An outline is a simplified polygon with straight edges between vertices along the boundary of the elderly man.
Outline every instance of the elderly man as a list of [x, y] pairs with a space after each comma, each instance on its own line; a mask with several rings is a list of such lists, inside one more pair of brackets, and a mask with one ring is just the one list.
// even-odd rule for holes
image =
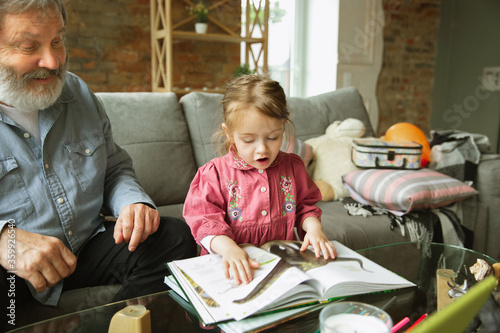
[[[64, 41], [66, 10], [61, 0], [0, 0], [0, 264], [0, 289], [3, 309], [14, 303], [18, 305], [32, 297], [44, 304], [56, 305], [63, 290], [121, 282], [123, 286], [114, 300], [120, 300], [164, 290], [163, 276], [168, 274], [164, 262], [196, 255], [196, 247], [186, 223], [176, 219], [160, 217], [153, 203], [140, 186], [135, 175], [129, 155], [114, 143], [109, 120], [97, 99], [82, 80], [67, 71], [68, 61]], [[105, 221], [100, 212], [103, 207], [117, 217], [116, 223]], [[4, 315], [1, 321], [8, 321], [9, 317]]]

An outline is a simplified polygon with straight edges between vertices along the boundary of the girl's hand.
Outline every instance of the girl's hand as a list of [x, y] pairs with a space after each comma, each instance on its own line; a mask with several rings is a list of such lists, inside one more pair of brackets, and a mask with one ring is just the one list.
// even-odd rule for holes
[[299, 251], [305, 251], [309, 245], [312, 245], [317, 258], [320, 258], [322, 252], [324, 259], [332, 259], [336, 258], [337, 254], [336, 250], [334, 246], [328, 239], [324, 233], [322, 227], [321, 222], [317, 218], [313, 217], [307, 217], [303, 222], [302, 227], [306, 234], [302, 245]]
[[225, 276], [228, 280], [232, 276], [238, 285], [242, 283], [248, 284], [252, 281], [253, 277], [253, 269], [259, 268], [260, 264], [259, 263], [250, 258], [246, 252], [238, 246], [234, 248], [225, 255], [224, 254], [222, 258]]
[[222, 256], [223, 267], [225, 276], [228, 280], [233, 277], [237, 285], [243, 283], [247, 284], [251, 282], [253, 278], [253, 269], [259, 268], [260, 264], [249, 257], [247, 253], [241, 248], [229, 237], [221, 235], [213, 238], [211, 244], [211, 249]]

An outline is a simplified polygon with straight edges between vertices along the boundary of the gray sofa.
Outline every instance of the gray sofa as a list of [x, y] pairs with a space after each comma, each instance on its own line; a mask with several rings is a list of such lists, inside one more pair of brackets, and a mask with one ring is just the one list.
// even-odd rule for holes
[[[174, 93], [97, 93], [111, 120], [115, 140], [131, 154], [137, 174], [143, 186], [156, 203], [161, 214], [182, 218], [183, 202], [191, 181], [197, 169], [217, 155], [217, 147], [212, 141], [212, 135], [220, 123], [219, 103], [223, 95], [209, 93], [191, 92], [178, 100]], [[328, 125], [335, 121], [350, 118], [360, 119], [366, 126], [365, 136], [375, 136], [361, 97], [355, 88], [344, 88], [335, 91], [308, 98], [289, 98], [289, 106], [296, 129], [295, 136], [302, 140], [323, 135]], [[335, 239], [354, 249], [359, 249], [374, 246], [410, 240], [407, 233], [403, 236], [398, 228], [391, 230], [388, 216], [349, 216], [342, 203], [338, 201], [318, 203], [323, 212], [322, 221], [327, 236], [331, 239]], [[500, 247], [495, 241], [488, 238], [496, 228], [494, 215], [500, 199], [500, 188], [492, 184], [500, 184], [500, 160], [498, 155], [485, 155], [484, 159], [490, 159], [480, 164], [477, 186], [481, 194], [478, 197], [480, 201], [474, 232], [474, 249], [500, 258]]]
[[[174, 93], [97, 93], [98, 97], [105, 108], [111, 121], [115, 141], [128, 151], [133, 159], [136, 172], [142, 185], [158, 206], [160, 214], [182, 218], [183, 203], [191, 181], [197, 169], [215, 156], [217, 150], [211, 139], [212, 134], [220, 122], [218, 109], [222, 94], [191, 92], [179, 100]], [[359, 118], [366, 126], [366, 136], [375, 136], [361, 97], [355, 88], [345, 88], [309, 98], [289, 98], [289, 105], [296, 128], [295, 137], [304, 140], [324, 134], [327, 126], [336, 120]], [[391, 243], [410, 241], [408, 233], [403, 236], [399, 228], [392, 230], [387, 216], [350, 216], [340, 201], [318, 203], [323, 212], [322, 222], [328, 238], [337, 240], [353, 249], [359, 249]], [[500, 244], [494, 239], [499, 235], [500, 193], [500, 159], [498, 155], [485, 156], [479, 167], [476, 185], [479, 192], [479, 207], [475, 224], [473, 248], [500, 259]], [[117, 286], [107, 286], [67, 292], [63, 295], [60, 306], [50, 311], [75, 311], [74, 302], [80, 309], [108, 302]]]

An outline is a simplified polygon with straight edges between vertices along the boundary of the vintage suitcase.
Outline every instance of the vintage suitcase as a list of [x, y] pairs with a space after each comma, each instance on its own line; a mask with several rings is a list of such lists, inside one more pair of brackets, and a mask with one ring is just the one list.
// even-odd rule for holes
[[402, 169], [420, 169], [421, 165], [422, 146], [418, 143], [406, 141], [404, 142], [393, 142], [372, 138], [367, 138], [363, 139], [353, 139], [352, 160], [355, 165], [360, 168], [379, 168]]

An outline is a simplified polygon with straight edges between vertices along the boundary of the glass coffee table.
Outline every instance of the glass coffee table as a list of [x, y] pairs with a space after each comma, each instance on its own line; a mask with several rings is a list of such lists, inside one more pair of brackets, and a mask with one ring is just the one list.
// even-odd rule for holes
[[[483, 259], [490, 263], [496, 263], [494, 259], [474, 251], [454, 246], [435, 243], [398, 243], [356, 251], [362, 255], [415, 283], [418, 287], [398, 290], [389, 292], [349, 297], [349, 300], [362, 302], [382, 307], [390, 303], [386, 309], [395, 324], [406, 316], [410, 318], [410, 324], [426, 313], [430, 314], [437, 310], [436, 283], [436, 270], [441, 267], [463, 272], [475, 263], [478, 258]], [[142, 304], [151, 312], [151, 318], [152, 332], [222, 332], [218, 326], [208, 327], [203, 327], [189, 305], [181, 299], [172, 291], [167, 291], [138, 298], [98, 307], [51, 319], [11, 331], [12, 332], [107, 332], [111, 319], [115, 313], [132, 304]], [[319, 332], [319, 321], [318, 317], [320, 308], [317, 309], [297, 318], [288, 320], [279, 324], [268, 325], [259, 330], [267, 332], [281, 332], [289, 330], [300, 332]]]

